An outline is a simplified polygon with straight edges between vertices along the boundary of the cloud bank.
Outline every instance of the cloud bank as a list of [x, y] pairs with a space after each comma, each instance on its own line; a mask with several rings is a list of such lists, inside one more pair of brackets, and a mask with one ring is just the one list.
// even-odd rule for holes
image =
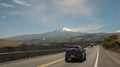
[[31, 5], [26, 2], [22, 0], [14, 0], [12, 1], [19, 5], [28, 7], [29, 6]]
[[57, 8], [58, 11], [66, 14], [79, 14], [85, 16], [90, 16], [93, 12], [93, 7], [87, 4], [86, 0], [54, 0], [54, 3], [53, 1], [55, 8]]
[[100, 31], [98, 30], [104, 26], [102, 25], [97, 24], [93, 25], [87, 25], [75, 28], [70, 28], [64, 27], [63, 30], [66, 31], [79, 32], [92, 33], [93, 32]]
[[26, 14], [17, 10], [15, 10], [10, 12], [7, 14], [14, 15], [24, 15]]
[[7, 8], [14, 7], [13, 5], [5, 3], [1, 3], [0, 6]]
[[115, 31], [118, 33], [120, 33], [120, 30]]

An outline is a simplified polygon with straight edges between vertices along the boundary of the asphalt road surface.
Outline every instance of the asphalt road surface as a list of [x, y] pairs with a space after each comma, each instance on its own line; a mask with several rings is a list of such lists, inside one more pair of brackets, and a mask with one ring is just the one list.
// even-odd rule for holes
[[55, 54], [43, 56], [31, 58], [19, 60], [12, 61], [3, 63], [0, 63], [0, 67], [120, 67], [120, 65], [112, 59], [111, 58], [111, 57], [106, 54], [103, 48], [99, 47], [100, 46], [96, 46], [92, 48], [86, 48], [86, 54], [87, 52], [86, 57], [87, 55], [86, 59], [87, 58], [85, 61], [81, 62], [75, 61], [67, 63], [65, 62], [64, 58], [65, 54], [64, 52], [62, 53]]

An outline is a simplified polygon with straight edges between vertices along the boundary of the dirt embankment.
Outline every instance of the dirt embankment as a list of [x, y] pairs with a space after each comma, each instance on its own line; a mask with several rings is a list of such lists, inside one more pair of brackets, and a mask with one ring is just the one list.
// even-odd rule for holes
[[23, 43], [21, 42], [11, 41], [9, 40], [0, 39], [0, 48], [5, 47], [14, 47], [19, 46]]

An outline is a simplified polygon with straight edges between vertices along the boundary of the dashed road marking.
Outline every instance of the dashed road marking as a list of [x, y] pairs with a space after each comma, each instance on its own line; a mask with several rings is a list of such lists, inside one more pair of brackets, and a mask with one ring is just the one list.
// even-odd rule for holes
[[46, 67], [53, 64], [57, 63], [64, 60], [64, 58], [62, 58], [57, 60], [44, 64], [43, 64], [39, 66], [36, 67]]

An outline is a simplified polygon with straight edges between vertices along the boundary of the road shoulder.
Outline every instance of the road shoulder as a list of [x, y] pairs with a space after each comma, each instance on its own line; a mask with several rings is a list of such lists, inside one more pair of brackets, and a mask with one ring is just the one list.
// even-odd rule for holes
[[109, 50], [105, 49], [105, 52], [116, 62], [120, 65], [120, 54], [113, 52]]

